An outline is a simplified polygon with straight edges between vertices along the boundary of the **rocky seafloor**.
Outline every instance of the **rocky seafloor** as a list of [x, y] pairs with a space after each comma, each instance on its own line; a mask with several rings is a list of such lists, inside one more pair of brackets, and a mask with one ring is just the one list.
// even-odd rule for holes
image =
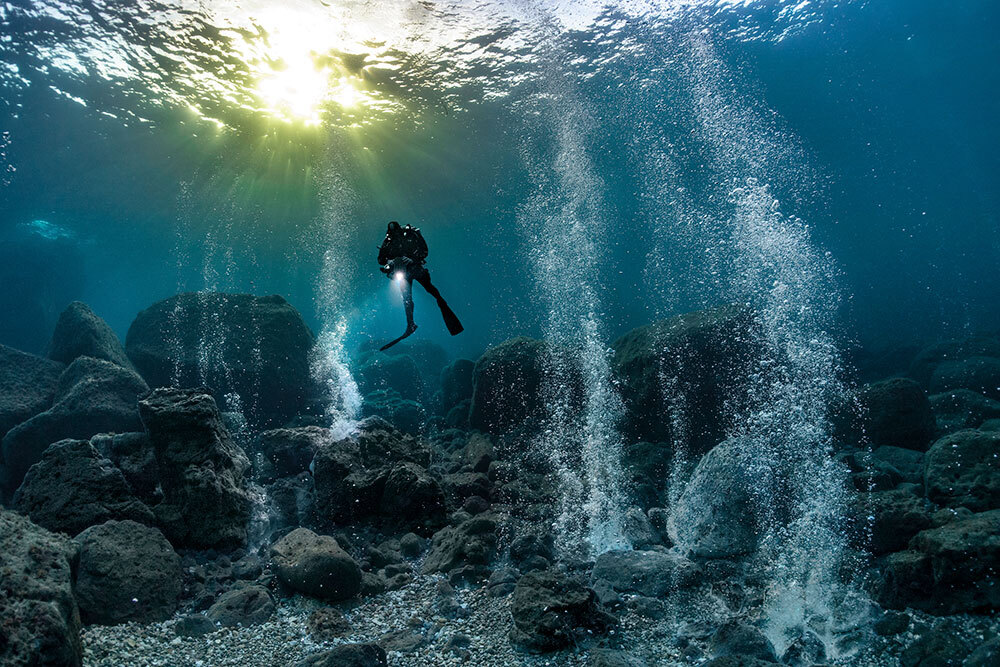
[[[2, 665], [675, 665], [1000, 665], [1000, 582], [1000, 335], [992, 333], [878, 354], [860, 350], [852, 360], [849, 389], [830, 403], [823, 426], [831, 436], [823, 464], [843, 479], [842, 535], [846, 548], [830, 580], [785, 606], [775, 601], [782, 579], [768, 559], [768, 534], [758, 522], [747, 448], [724, 417], [740, 379], [754, 369], [756, 316], [730, 305], [641, 326], [613, 343], [612, 373], [623, 402], [624, 532], [630, 549], [567, 552], [561, 542], [559, 470], [537, 445], [546, 413], [545, 366], [564, 352], [542, 341], [520, 337], [488, 349], [479, 360], [452, 360], [436, 344], [412, 342], [387, 355], [361, 348], [351, 363], [363, 401], [361, 419], [346, 424], [331, 413], [331, 389], [315, 379], [324, 359], [303, 319], [283, 298], [202, 293], [173, 296], [139, 313], [123, 343], [88, 306], [75, 302], [61, 315], [44, 358], [0, 346], [0, 660]], [[584, 400], [583, 375], [564, 363], [567, 405]], [[684, 428], [666, 417], [683, 386]], [[768, 497], [781, 517], [782, 492]]]

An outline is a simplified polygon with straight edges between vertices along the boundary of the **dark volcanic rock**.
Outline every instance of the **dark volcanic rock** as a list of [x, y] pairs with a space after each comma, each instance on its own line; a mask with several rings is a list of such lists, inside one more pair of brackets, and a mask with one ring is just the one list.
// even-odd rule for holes
[[445, 411], [466, 400], [471, 400], [473, 396], [473, 382], [476, 362], [466, 359], [457, 359], [442, 370], [441, 375], [442, 398], [441, 403]]
[[362, 364], [357, 373], [358, 385], [363, 395], [380, 390], [393, 390], [404, 399], [423, 401], [425, 392], [424, 385], [420, 372], [414, 359], [407, 354], [389, 355], [382, 354], [372, 357]]
[[14, 507], [40, 525], [50, 530], [75, 535], [86, 528], [114, 519], [129, 519], [148, 524], [154, 523], [153, 512], [133, 494], [121, 471], [105, 458], [87, 441], [66, 440], [51, 445], [44, 453], [41, 460], [31, 468], [13, 499]]
[[249, 462], [243, 451], [233, 443], [224, 426], [213, 398], [202, 390], [160, 388], [140, 402], [140, 411], [155, 452], [164, 498], [154, 509], [161, 528], [174, 545], [202, 549], [238, 546], [245, 543], [251, 502], [244, 486], [244, 473], [249, 469]]
[[282, 582], [293, 589], [315, 598], [335, 601], [348, 599], [358, 594], [361, 586], [361, 571], [357, 562], [341, 548], [333, 537], [319, 535], [305, 528], [298, 528], [287, 535], [271, 547], [271, 558], [275, 573]]
[[924, 386], [928, 386], [937, 367], [944, 363], [959, 361], [978, 356], [1000, 358], [1000, 339], [987, 336], [980, 336], [958, 341], [947, 341], [935, 344], [920, 351], [914, 359], [908, 374]]
[[921, 531], [931, 527], [931, 507], [912, 485], [905, 485], [896, 489], [871, 493], [862, 502], [865, 507], [870, 509], [873, 519], [871, 527], [871, 552], [877, 556], [905, 549], [911, 538]]
[[99, 433], [112, 432], [130, 432], [142, 430], [137, 407], [137, 398], [149, 391], [145, 382], [133, 372], [110, 362], [84, 357], [73, 362], [61, 375], [56, 388], [54, 406], [13, 428], [3, 437], [2, 450], [9, 493], [18, 487], [29, 467], [37, 462], [50, 444], [66, 439], [87, 439]]
[[[724, 402], [731, 398], [731, 387], [744, 377], [756, 355], [755, 321], [747, 309], [735, 306], [723, 307], [690, 313], [636, 328], [615, 341], [613, 368], [622, 384], [622, 397], [626, 405], [625, 438], [633, 441], [670, 442], [678, 435], [671, 433], [670, 420], [662, 418], [676, 405], [689, 419], [685, 431], [690, 452], [704, 452], [721, 440], [723, 426], [718, 417], [725, 413]], [[664, 395], [664, 378], [671, 378], [674, 390]]]
[[70, 540], [48, 532], [20, 515], [0, 508], [0, 664], [11, 665], [66, 667], [80, 667], [82, 658], [79, 611], [72, 592], [71, 565], [75, 560], [76, 548]]
[[331, 440], [330, 430], [314, 426], [292, 428], [285, 428], [266, 431], [258, 435], [252, 447], [253, 451], [263, 457], [266, 469], [257, 471], [257, 479], [262, 482], [272, 481], [278, 478], [291, 477], [307, 471], [316, 453], [322, 445]]
[[111, 521], [89, 528], [75, 538], [80, 546], [80, 557], [75, 590], [82, 617], [85, 623], [114, 624], [130, 621], [149, 622], [165, 620], [175, 612], [181, 591], [183, 577], [180, 558], [159, 530], [131, 521]]
[[469, 423], [473, 428], [497, 434], [509, 432], [524, 423], [543, 414], [542, 375], [550, 348], [545, 342], [524, 337], [517, 337], [487, 350], [475, 365], [473, 377], [473, 393]]
[[381, 513], [388, 519], [409, 525], [416, 523], [421, 524], [440, 525], [445, 515], [445, 496], [438, 482], [421, 466], [410, 462], [403, 462], [395, 465], [386, 480], [380, 506]]
[[876, 463], [890, 466], [899, 473], [904, 482], [923, 485], [924, 453], [909, 449], [896, 447], [883, 446], [876, 449], [872, 452], [872, 457]]
[[929, 386], [932, 393], [938, 393], [963, 388], [972, 390], [993, 399], [1000, 400], [1000, 358], [992, 356], [973, 356], [964, 359], [944, 362], [936, 366], [931, 377]]
[[312, 612], [307, 619], [307, 626], [309, 635], [314, 641], [321, 642], [333, 640], [346, 634], [350, 631], [350, 626], [342, 613], [331, 607], [323, 607]]
[[712, 636], [709, 643], [709, 648], [713, 657], [734, 656], [744, 656], [774, 663], [778, 662], [774, 647], [759, 629], [734, 619], [721, 625]]
[[64, 369], [63, 365], [43, 358], [0, 345], [0, 439], [15, 426], [48, 409], [52, 404], [59, 377]]
[[610, 583], [617, 592], [635, 593], [649, 597], [662, 597], [675, 590], [692, 586], [698, 583], [702, 574], [697, 565], [683, 557], [673, 554], [654, 551], [615, 551], [604, 553], [597, 558], [591, 577], [595, 581], [602, 579]]
[[177, 635], [184, 637], [201, 637], [215, 631], [218, 627], [207, 616], [200, 614], [191, 614], [181, 618], [174, 624], [174, 629]]
[[973, 511], [979, 511], [1000, 508], [1000, 434], [968, 429], [946, 436], [937, 441], [925, 455], [924, 482], [928, 499], [948, 507], [965, 507]]
[[[305, 410], [314, 391], [309, 358], [314, 338], [299, 313], [280, 296], [259, 297], [245, 294], [185, 293], [157, 302], [137, 315], [126, 336], [126, 350], [130, 359], [152, 386], [191, 385], [207, 384], [218, 400], [232, 391], [238, 394], [250, 422], [261, 425], [281, 425]], [[206, 362], [206, 340], [210, 342]]]
[[386, 651], [376, 644], [343, 644], [332, 649], [315, 654], [298, 663], [295, 667], [388, 667]]
[[125, 368], [134, 370], [119, 339], [105, 321], [99, 317], [85, 304], [75, 300], [61, 314], [55, 328], [48, 352], [49, 359], [63, 363], [69, 364], [81, 357], [89, 357], [108, 361]]
[[266, 588], [258, 585], [250, 585], [233, 589], [221, 595], [206, 613], [208, 618], [216, 624], [222, 627], [248, 627], [266, 622], [274, 614], [276, 607], [274, 601]]
[[424, 430], [427, 414], [422, 405], [417, 401], [403, 398], [400, 394], [393, 389], [385, 389], [371, 392], [365, 395], [361, 413], [365, 417], [380, 417], [391, 424], [402, 432], [417, 435]]
[[957, 389], [950, 391], [930, 396], [929, 400], [935, 414], [939, 433], [946, 434], [967, 428], [976, 428], [989, 419], [1000, 418], [1000, 402], [968, 389]]
[[421, 568], [422, 573], [446, 572], [464, 565], [487, 565], [495, 555], [497, 538], [496, 534], [497, 524], [495, 517], [487, 514], [481, 514], [465, 521], [457, 526], [448, 526], [434, 534], [429, 552]]
[[883, 563], [883, 584], [880, 594], [882, 604], [888, 608], [899, 609], [910, 607], [938, 614], [972, 613], [994, 609], [1000, 606], [1000, 588], [996, 584], [997, 573], [1000, 569], [1000, 510], [993, 510], [955, 520], [940, 527], [923, 531], [912, 538], [908, 550], [890, 554]]
[[575, 580], [553, 571], [542, 571], [526, 574], [518, 580], [511, 602], [513, 625], [510, 635], [513, 644], [523, 650], [540, 653], [557, 650], [574, 644], [593, 633], [603, 634], [613, 626], [614, 620], [600, 607], [594, 591]]
[[98, 434], [89, 441], [104, 457], [112, 461], [121, 472], [137, 497], [151, 506], [161, 499], [158, 491], [159, 477], [154, 448], [146, 432], [110, 434]]
[[668, 524], [668, 531], [675, 544], [698, 557], [713, 558], [737, 556], [753, 551], [757, 545], [757, 530], [751, 513], [746, 510], [753, 506], [750, 491], [753, 480], [749, 478], [750, 463], [738, 440], [731, 439], [719, 444], [704, 456], [696, 467]]
[[871, 384], [863, 389], [859, 398], [865, 414], [865, 431], [875, 446], [894, 446], [923, 451], [934, 436], [936, 425], [930, 403], [923, 390], [915, 381], [907, 378], [894, 378]]

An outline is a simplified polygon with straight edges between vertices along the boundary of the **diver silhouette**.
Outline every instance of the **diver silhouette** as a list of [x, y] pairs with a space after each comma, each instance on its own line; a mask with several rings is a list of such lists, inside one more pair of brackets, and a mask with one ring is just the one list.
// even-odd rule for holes
[[451, 310], [436, 287], [431, 282], [430, 275], [424, 264], [428, 251], [427, 244], [419, 230], [408, 224], [402, 228], [397, 221], [390, 221], [388, 225], [386, 236], [379, 249], [378, 260], [380, 270], [399, 285], [403, 299], [407, 322], [407, 328], [403, 335], [384, 345], [381, 350], [385, 350], [414, 333], [417, 328], [413, 318], [412, 282], [416, 280], [437, 302], [446, 325], [452, 336], [462, 332], [464, 328], [457, 317]]

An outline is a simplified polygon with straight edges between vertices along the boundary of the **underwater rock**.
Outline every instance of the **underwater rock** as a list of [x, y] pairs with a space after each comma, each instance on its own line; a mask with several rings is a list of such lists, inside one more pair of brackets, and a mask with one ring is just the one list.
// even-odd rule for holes
[[0, 344], [0, 439], [15, 426], [48, 409], [52, 405], [59, 377], [65, 368], [62, 364], [4, 346]]
[[899, 656], [899, 667], [928, 667], [933, 666], [950, 667], [950, 665], [967, 665], [964, 660], [970, 651], [954, 627], [927, 627], [919, 632], [915, 632], [915, 641], [905, 648]]
[[590, 652], [586, 663], [586, 667], [647, 667], [648, 663], [644, 660], [621, 651], [610, 649], [598, 649]]
[[996, 584], [996, 574], [1000, 567], [1000, 510], [992, 510], [952, 521], [942, 526], [920, 532], [910, 542], [908, 550], [889, 554], [883, 564], [883, 578], [880, 597], [883, 606], [892, 609], [902, 609], [910, 607], [936, 614], [972, 613], [994, 609], [1000, 606], [1000, 589]]
[[367, 417], [377, 416], [387, 421], [400, 431], [413, 435], [419, 435], [424, 429], [427, 415], [422, 405], [416, 401], [402, 398], [393, 388], [375, 391], [365, 395], [362, 407], [362, 416]]
[[864, 423], [865, 431], [875, 446], [892, 446], [924, 451], [935, 434], [936, 424], [929, 400], [919, 385], [913, 380], [906, 378], [892, 378], [868, 385], [860, 393], [859, 400], [865, 415]]
[[927, 497], [934, 502], [947, 507], [965, 507], [973, 511], [981, 511], [1000, 507], [1000, 434], [968, 429], [944, 437], [937, 441], [925, 455], [925, 465], [924, 480]]
[[438, 525], [443, 521], [446, 510], [444, 493], [438, 483], [423, 467], [411, 462], [401, 462], [394, 466], [386, 479], [379, 509], [388, 520], [406, 525]]
[[109, 325], [82, 302], [74, 301], [63, 311], [58, 320], [49, 346], [48, 357], [54, 361], [69, 364], [81, 357], [89, 357], [104, 360], [130, 370], [135, 370], [120, 341]]
[[276, 608], [274, 601], [267, 589], [258, 585], [244, 585], [223, 593], [208, 610], [206, 614], [209, 619], [219, 626], [224, 627], [247, 627], [264, 623], [272, 617]]
[[421, 568], [421, 573], [428, 574], [439, 572], [448, 572], [455, 568], [465, 565], [482, 566], [488, 565], [495, 555], [497, 539], [496, 533], [497, 527], [496, 518], [488, 514], [481, 514], [467, 520], [456, 526], [448, 526], [434, 534], [429, 552]]
[[943, 435], [967, 428], [977, 428], [984, 422], [993, 418], [1000, 418], [1000, 402], [968, 389], [958, 389], [930, 396], [929, 400], [936, 417], [938, 432]]
[[896, 489], [876, 492], [869, 494], [860, 502], [870, 511], [873, 518], [871, 525], [871, 554], [878, 556], [905, 549], [911, 538], [921, 531], [931, 527], [931, 506], [919, 493], [919, 489], [911, 485], [903, 485]]
[[[695, 312], [656, 322], [630, 331], [614, 342], [613, 370], [621, 383], [621, 394], [627, 411], [622, 430], [627, 441], [672, 442], [671, 420], [663, 417], [675, 407], [685, 418], [689, 450], [694, 453], [706, 452], [721, 439], [723, 426], [719, 416], [725, 414], [724, 403], [731, 398], [731, 388], [744, 378], [756, 353], [753, 315], [745, 307], [724, 306]], [[664, 378], [670, 378], [676, 386], [672, 393], [664, 395]]]
[[973, 356], [966, 359], [942, 362], [934, 370], [930, 380], [929, 386], [931, 393], [939, 393], [962, 388], [973, 390], [995, 400], [1000, 400], [1000, 358], [992, 356]]
[[359, 388], [362, 394], [367, 394], [381, 390], [392, 390], [405, 400], [424, 401], [425, 390], [424, 383], [415, 361], [408, 355], [404, 354], [388, 355], [383, 354], [372, 357], [360, 366], [356, 374]]
[[273, 528], [292, 527], [314, 525], [316, 517], [316, 504], [313, 477], [308, 473], [302, 473], [298, 476], [279, 479], [267, 486], [267, 496], [275, 513]]
[[683, 550], [701, 558], [727, 558], [752, 552], [757, 547], [757, 532], [753, 518], [753, 500], [750, 493], [749, 463], [738, 439], [730, 439], [721, 443], [704, 455], [696, 467], [667, 525], [669, 536]]
[[315, 598], [332, 601], [344, 600], [356, 596], [360, 591], [362, 574], [358, 563], [340, 547], [333, 537], [317, 534], [305, 528], [297, 528], [272, 546], [270, 553], [275, 574], [284, 584], [297, 591]]
[[473, 428], [496, 434], [504, 434], [544, 414], [544, 400], [542, 396], [542, 373], [551, 348], [545, 342], [525, 337], [518, 337], [489, 348], [476, 363], [473, 376], [473, 392], [469, 423]]
[[640, 504], [645, 507], [652, 507], [662, 504], [670, 471], [670, 463], [673, 453], [670, 443], [659, 443], [639, 442], [627, 444], [624, 448], [622, 458], [623, 467], [629, 473], [631, 485]]
[[673, 591], [696, 585], [702, 578], [701, 569], [691, 561], [675, 554], [656, 551], [611, 551], [598, 556], [591, 575], [593, 582], [602, 579], [608, 582], [616, 591], [624, 593], [635, 593], [649, 597], [662, 597]]
[[36, 523], [55, 532], [62, 532], [72, 536], [89, 527], [114, 519], [129, 519], [147, 524], [154, 524], [154, 516], [149, 507], [136, 498], [121, 472], [111, 461], [105, 458], [87, 441], [65, 440], [49, 446], [38, 463], [32, 466], [13, 498], [13, 506]]
[[54, 667], [79, 667], [83, 659], [80, 638], [80, 616], [72, 588], [72, 564], [76, 561], [77, 546], [69, 539], [51, 533], [18, 514], [0, 508], [0, 612], [0, 665], [42, 665]]
[[[966, 360], [971, 357], [987, 357], [1000, 358], [1000, 338], [988, 336], [976, 336], [961, 340], [945, 341], [925, 348], [916, 355], [911, 364], [908, 374], [923, 386], [928, 388], [936, 368], [943, 363]], [[932, 390], [931, 393], [940, 393]]]
[[725, 656], [744, 656], [763, 661], [774, 663], [778, 661], [773, 645], [760, 630], [748, 624], [738, 620], [730, 620], [719, 627], [711, 637], [709, 643], [709, 649], [712, 657], [717, 658]]
[[90, 439], [90, 443], [106, 458], [112, 461], [122, 474], [136, 496], [151, 506], [162, 499], [162, 494], [158, 491], [159, 479], [158, 467], [153, 446], [145, 432], [134, 433], [99, 434]]
[[410, 435], [401, 432], [380, 417], [370, 417], [361, 421], [355, 434], [349, 437], [322, 445], [313, 460], [312, 470], [315, 483], [317, 510], [321, 516], [335, 523], [346, 523], [369, 518], [379, 514], [387, 480], [392, 469], [398, 463], [413, 463], [425, 469], [429, 462], [429, 451], [423, 442]]
[[511, 642], [519, 649], [535, 653], [550, 652], [576, 644], [595, 634], [605, 634], [614, 624], [614, 619], [601, 608], [593, 590], [577, 581], [557, 572], [549, 570], [529, 573], [521, 577], [516, 585], [511, 602], [513, 625], [510, 635]]
[[875, 449], [872, 453], [872, 459], [878, 464], [890, 466], [898, 473], [904, 482], [923, 485], [924, 453], [906, 448], [883, 446]]
[[244, 485], [244, 475], [250, 465], [245, 453], [231, 439], [223, 424], [214, 399], [202, 389], [159, 388], [139, 402], [140, 413], [155, 452], [164, 499], [154, 510], [163, 532], [175, 546], [206, 549], [240, 546], [245, 543], [251, 502]]
[[29, 467], [37, 462], [50, 444], [66, 439], [87, 439], [99, 433], [141, 431], [142, 427], [137, 407], [137, 398], [149, 391], [148, 387], [137, 374], [110, 362], [82, 356], [65, 369], [59, 378], [52, 407], [11, 429], [4, 437], [1, 445], [5, 467], [5, 479], [8, 491], [12, 492], [19, 486]]
[[207, 385], [218, 400], [231, 393], [239, 394], [246, 418], [256, 426], [282, 425], [307, 408], [310, 399], [316, 392], [310, 372], [310, 354], [315, 339], [298, 312], [280, 296], [259, 297], [245, 294], [184, 293], [159, 301], [137, 315], [126, 336], [126, 352], [144, 378], [154, 387]]
[[963, 663], [963, 667], [994, 667], [1000, 663], [1000, 637], [996, 637], [988, 640], [975, 649]]
[[475, 368], [475, 362], [468, 359], [457, 359], [442, 370], [440, 375], [441, 391], [441, 408], [446, 412], [466, 400], [471, 400], [473, 396], [473, 387]]
[[388, 667], [386, 651], [376, 644], [342, 644], [332, 649], [315, 654], [296, 664], [294, 667]]
[[79, 564], [75, 582], [75, 593], [83, 621], [88, 624], [112, 625], [128, 621], [148, 622], [161, 621], [171, 617], [176, 609], [181, 592], [183, 576], [180, 558], [159, 530], [131, 521], [109, 521], [89, 528], [74, 538], [80, 546]]
[[207, 616], [200, 614], [191, 614], [182, 617], [175, 623], [174, 630], [177, 635], [183, 637], [201, 637], [214, 632], [217, 628], [215, 624]]
[[350, 625], [340, 611], [331, 607], [323, 607], [312, 612], [307, 619], [307, 627], [308, 633], [313, 640], [319, 642], [330, 641], [347, 634], [350, 630]]
[[474, 497], [489, 499], [492, 494], [492, 484], [485, 473], [477, 472], [460, 472], [443, 475], [441, 479], [441, 485], [449, 502], [452, 507], [460, 507], [468, 499]]
[[260, 433], [255, 439], [251, 447], [252, 451], [263, 459], [263, 469], [255, 471], [255, 477], [259, 482], [266, 483], [279, 478], [292, 477], [308, 470], [315, 455], [322, 445], [330, 441], [331, 435], [330, 430], [314, 426], [270, 430]]

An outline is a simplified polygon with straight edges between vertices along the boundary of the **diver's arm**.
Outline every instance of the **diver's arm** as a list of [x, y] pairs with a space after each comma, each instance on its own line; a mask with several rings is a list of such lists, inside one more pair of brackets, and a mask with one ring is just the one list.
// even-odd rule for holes
[[428, 247], [426, 242], [419, 229], [414, 229], [415, 234], [415, 238], [417, 242], [416, 258], [420, 261], [422, 261], [428, 256]]
[[387, 264], [388, 260], [388, 248], [390, 240], [389, 236], [387, 235], [380, 247], [378, 256], [377, 260], [380, 266], [383, 267]]

